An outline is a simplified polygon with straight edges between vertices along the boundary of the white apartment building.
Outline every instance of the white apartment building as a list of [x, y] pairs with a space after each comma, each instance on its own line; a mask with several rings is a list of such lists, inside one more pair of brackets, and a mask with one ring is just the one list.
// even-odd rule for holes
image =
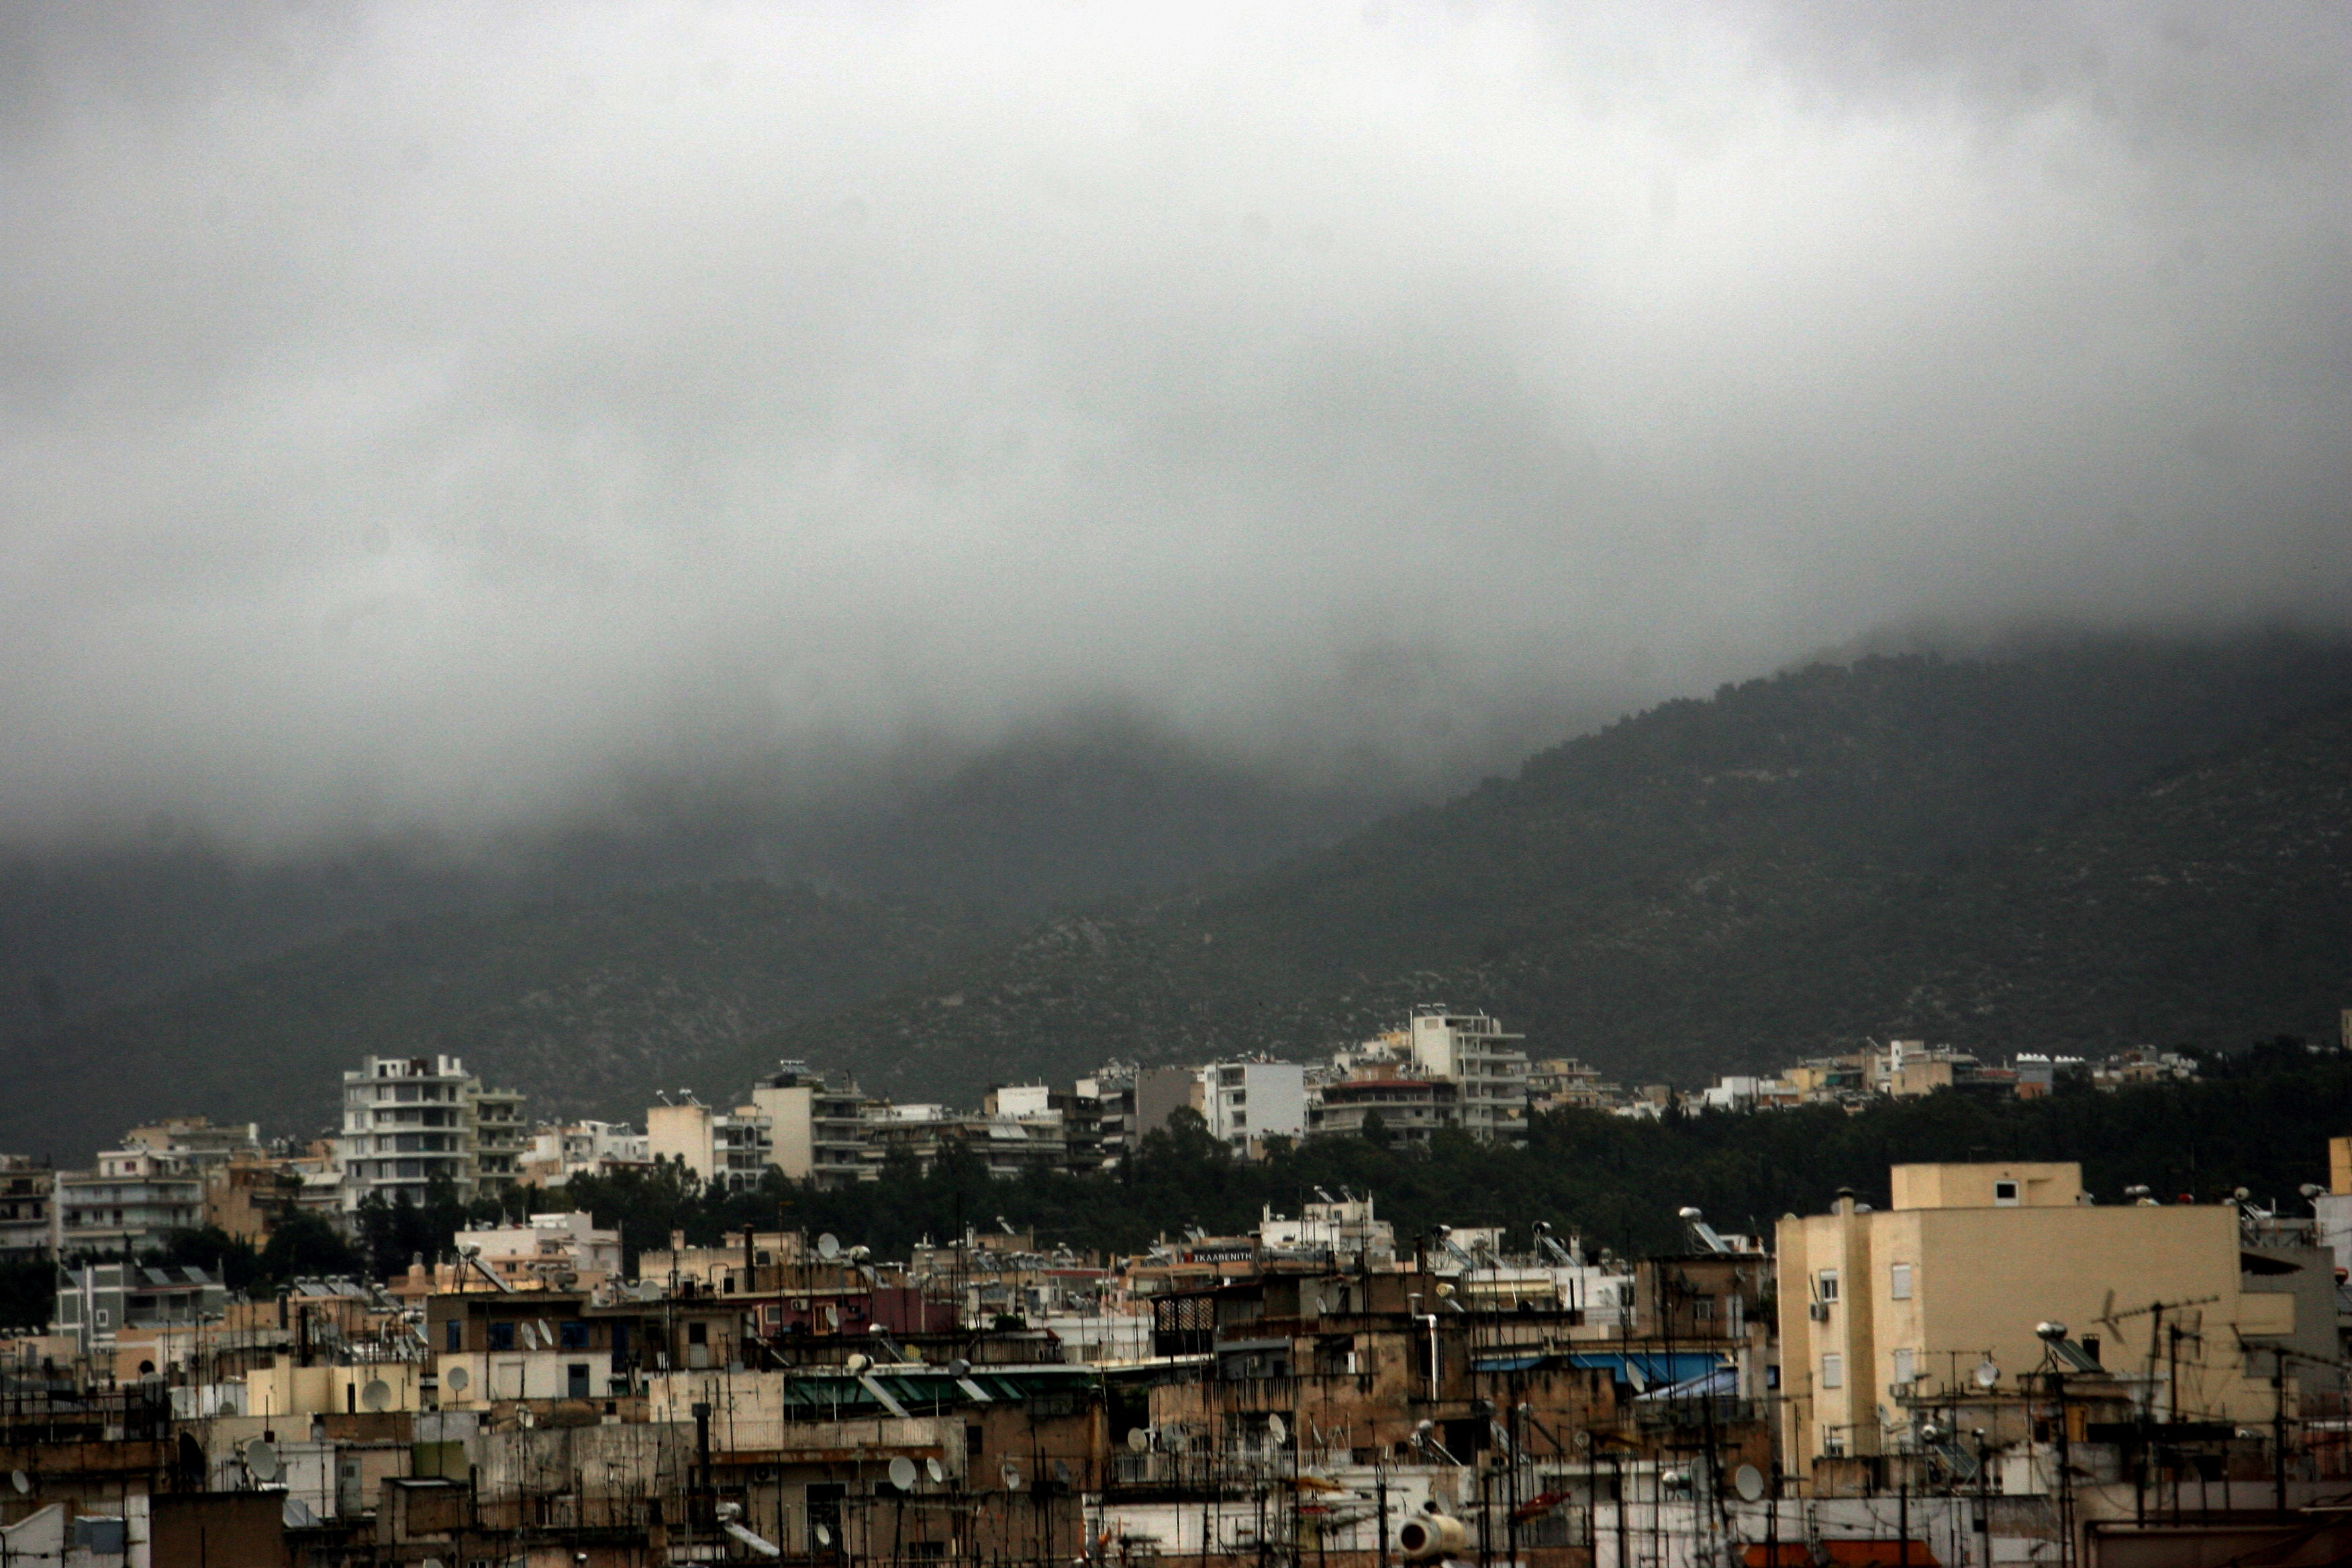
[[58, 1173], [51, 1209], [56, 1223], [55, 1246], [61, 1255], [89, 1253], [115, 1256], [156, 1243], [169, 1231], [197, 1228], [204, 1221], [204, 1179], [192, 1164], [179, 1156], [135, 1148], [101, 1152], [95, 1172]]
[[770, 1131], [770, 1163], [790, 1180], [814, 1180], [821, 1188], [833, 1189], [878, 1178], [878, 1161], [868, 1158], [867, 1121], [871, 1104], [853, 1079], [835, 1088], [801, 1060], [782, 1060], [776, 1072], [762, 1079], [753, 1088], [751, 1098], [754, 1112], [767, 1120]]
[[[368, 1057], [360, 1069], [344, 1073], [342, 1132], [335, 1142], [342, 1206], [349, 1213], [372, 1195], [422, 1204], [434, 1182], [446, 1180], [461, 1198], [469, 1199], [484, 1189], [480, 1136], [482, 1101], [492, 1101], [494, 1129], [513, 1128], [510, 1143], [503, 1131], [493, 1131], [493, 1150], [520, 1151], [520, 1101], [509, 1094], [485, 1090], [457, 1056], [438, 1055], [415, 1058]], [[514, 1163], [509, 1159], [488, 1173], [490, 1189], [512, 1183]]]
[[756, 1185], [773, 1158], [772, 1121], [751, 1105], [721, 1112], [691, 1099], [647, 1108], [647, 1149], [653, 1160], [680, 1163], [708, 1184], [738, 1187]]
[[1456, 1014], [1441, 1006], [1416, 1009], [1409, 1023], [1408, 1036], [1413, 1068], [1428, 1078], [1453, 1080], [1459, 1085], [1458, 1125], [1482, 1142], [1525, 1142], [1529, 1068], [1522, 1036], [1505, 1032], [1497, 1021], [1483, 1013]]
[[1269, 1136], [1303, 1137], [1308, 1123], [1304, 1067], [1292, 1062], [1256, 1061], [1212, 1064], [1202, 1069], [1205, 1117], [1210, 1133], [1236, 1151], [1244, 1154], [1263, 1152], [1263, 1140]]

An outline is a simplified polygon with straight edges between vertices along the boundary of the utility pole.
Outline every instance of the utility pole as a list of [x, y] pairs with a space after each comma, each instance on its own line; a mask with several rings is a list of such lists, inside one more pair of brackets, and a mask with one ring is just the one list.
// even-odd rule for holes
[[2274, 1399], [2273, 1457], [2273, 1479], [2277, 1511], [2284, 1516], [2287, 1510], [2285, 1450], [2286, 1419], [2284, 1388], [2284, 1367], [2285, 1353], [2283, 1349], [2274, 1349], [2272, 1382]]

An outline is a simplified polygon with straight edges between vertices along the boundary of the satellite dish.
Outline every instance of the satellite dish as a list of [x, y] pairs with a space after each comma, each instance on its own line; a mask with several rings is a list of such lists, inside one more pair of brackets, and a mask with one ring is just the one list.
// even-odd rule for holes
[[902, 1492], [909, 1492], [913, 1490], [917, 1481], [918, 1472], [913, 1461], [903, 1456], [892, 1458], [888, 1467], [888, 1477], [891, 1484]]
[[244, 1456], [246, 1467], [254, 1479], [266, 1484], [278, 1479], [281, 1471], [280, 1461], [275, 1449], [267, 1441], [257, 1439], [247, 1444]]
[[1001, 1468], [1000, 1476], [1007, 1491], [1017, 1491], [1023, 1484], [1022, 1474], [1016, 1466], [1007, 1460]]
[[1150, 1435], [1146, 1427], [1131, 1427], [1128, 1433], [1125, 1440], [1128, 1447], [1133, 1453], [1141, 1454], [1149, 1452], [1150, 1447]]
[[1752, 1502], [1761, 1500], [1766, 1489], [1765, 1478], [1754, 1465], [1743, 1464], [1735, 1472], [1734, 1482], [1735, 1489], [1743, 1501]]
[[852, 1353], [847, 1359], [845, 1364], [847, 1370], [854, 1374], [865, 1373], [873, 1363], [870, 1358], [862, 1353]]
[[824, 1310], [824, 1317], [829, 1327], [838, 1329], [840, 1321], [840, 1317], [837, 1306], [828, 1304]]
[[1267, 1417], [1266, 1435], [1276, 1447], [1286, 1445], [1289, 1435], [1287, 1425], [1279, 1414], [1272, 1414]]
[[926, 1458], [925, 1468], [932, 1484], [943, 1484], [947, 1479], [947, 1473], [940, 1459], [936, 1458]]
[[518, 1335], [525, 1351], [538, 1349], [537, 1331], [535, 1326], [530, 1321], [520, 1321], [518, 1324]]
[[1066, 1489], [1071, 1484], [1072, 1477], [1068, 1467], [1064, 1460], [1058, 1458], [1052, 1460], [1052, 1468], [1056, 1483]]
[[817, 1250], [821, 1258], [830, 1261], [838, 1258], [842, 1249], [838, 1238], [831, 1232], [820, 1234], [816, 1243]]
[[380, 1412], [388, 1408], [393, 1400], [393, 1391], [383, 1380], [378, 1378], [369, 1382], [362, 1390], [360, 1396], [360, 1402], [369, 1412]]
[[1974, 1369], [1973, 1379], [1980, 1388], [1990, 1389], [1998, 1383], [2000, 1374], [1999, 1367], [1989, 1359], [1982, 1362]]
[[32, 1489], [32, 1479], [24, 1469], [16, 1469], [11, 1472], [10, 1481], [15, 1490], [20, 1494], [28, 1494]]
[[453, 1392], [462, 1393], [470, 1382], [470, 1376], [466, 1367], [460, 1365], [450, 1368], [446, 1375], [447, 1384]]
[[832, 1531], [824, 1523], [818, 1523], [814, 1526], [814, 1531], [819, 1544], [823, 1546], [830, 1546], [833, 1542]]
[[542, 1319], [538, 1321], [538, 1329], [541, 1349], [556, 1349], [557, 1342], [556, 1333], [548, 1321]]

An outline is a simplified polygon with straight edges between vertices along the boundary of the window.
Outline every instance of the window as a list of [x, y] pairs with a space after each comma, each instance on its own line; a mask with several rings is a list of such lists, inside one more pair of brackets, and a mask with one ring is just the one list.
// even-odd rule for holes
[[1845, 1441], [1843, 1432], [1840, 1429], [1825, 1426], [1822, 1433], [1822, 1454], [1827, 1458], [1840, 1458], [1845, 1454]]
[[1837, 1353], [1828, 1353], [1822, 1358], [1821, 1386], [1824, 1389], [1838, 1389], [1843, 1387], [1843, 1356]]
[[1891, 1355], [1893, 1382], [1899, 1384], [1906, 1384], [1913, 1381], [1916, 1375], [1914, 1351], [1907, 1348], [1900, 1348], [1893, 1351]]
[[567, 1350], [582, 1350], [589, 1348], [589, 1325], [583, 1321], [572, 1320], [559, 1323], [559, 1347]]
[[1994, 1183], [1994, 1202], [1997, 1206], [2016, 1206], [2019, 1203], [2019, 1183], [2014, 1180], [1999, 1180]]
[[1890, 1278], [1890, 1295], [1893, 1300], [1905, 1300], [1912, 1299], [1913, 1291], [1913, 1266], [1907, 1263], [1896, 1263], [1891, 1266]]
[[1700, 1296], [1693, 1300], [1693, 1318], [1695, 1322], [1704, 1324], [1713, 1322], [1715, 1303], [1713, 1297]]
[[688, 1324], [688, 1343], [695, 1345], [708, 1344], [709, 1336], [709, 1323], [703, 1321], [695, 1321]]
[[511, 1351], [515, 1345], [515, 1326], [512, 1321], [501, 1322], [493, 1322], [488, 1325], [488, 1346], [493, 1351]]
[[1837, 1272], [1833, 1270], [1822, 1270], [1817, 1278], [1817, 1296], [1822, 1303], [1832, 1303], [1839, 1300], [1839, 1283]]
[[462, 1350], [462, 1321], [456, 1317], [446, 1321], [445, 1333], [446, 1348], [447, 1352], [456, 1352]]

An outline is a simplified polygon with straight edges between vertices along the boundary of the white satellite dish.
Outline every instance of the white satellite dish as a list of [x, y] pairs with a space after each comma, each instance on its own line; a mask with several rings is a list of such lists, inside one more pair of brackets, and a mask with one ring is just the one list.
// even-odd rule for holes
[[527, 1351], [538, 1348], [535, 1325], [529, 1321], [520, 1321], [517, 1326], [518, 1337], [522, 1348]]
[[828, 1304], [824, 1310], [824, 1315], [828, 1327], [837, 1329], [840, 1323], [840, 1315], [837, 1306]]
[[244, 1455], [246, 1468], [255, 1480], [266, 1484], [278, 1479], [281, 1469], [279, 1458], [273, 1447], [265, 1440], [257, 1439], [247, 1443]]
[[1273, 1445], [1279, 1447], [1286, 1443], [1288, 1436], [1287, 1425], [1279, 1414], [1272, 1414], [1267, 1417], [1266, 1433]]
[[833, 1542], [832, 1531], [824, 1523], [816, 1523], [813, 1529], [820, 1546], [830, 1546]]
[[837, 1237], [827, 1231], [820, 1235], [815, 1243], [820, 1258], [830, 1261], [838, 1258], [842, 1249]]
[[469, 1384], [470, 1376], [466, 1367], [460, 1365], [450, 1368], [446, 1375], [446, 1382], [453, 1392], [462, 1393]]
[[888, 1477], [891, 1484], [903, 1493], [914, 1490], [918, 1476], [917, 1468], [910, 1458], [902, 1456], [892, 1458], [888, 1467]]
[[947, 1473], [940, 1460], [936, 1458], [926, 1458], [925, 1468], [930, 1481], [935, 1485], [943, 1484], [947, 1479]]
[[539, 1321], [538, 1327], [541, 1349], [556, 1349], [557, 1342], [556, 1333], [548, 1321], [543, 1319]]
[[1150, 1435], [1146, 1427], [1131, 1427], [1128, 1433], [1125, 1441], [1129, 1449], [1135, 1454], [1149, 1453], [1150, 1447]]
[[32, 1479], [24, 1469], [16, 1469], [11, 1472], [10, 1481], [15, 1490], [20, 1494], [29, 1494], [32, 1489]]
[[2000, 1373], [1998, 1365], [1988, 1359], [1979, 1363], [1973, 1373], [1974, 1380], [1979, 1387], [1990, 1389], [1998, 1383]]
[[1737, 1468], [1734, 1479], [1735, 1489], [1742, 1500], [1749, 1502], [1759, 1500], [1764, 1495], [1766, 1485], [1764, 1477], [1754, 1465], [1743, 1464]]
[[1001, 1466], [1000, 1477], [1007, 1491], [1015, 1491], [1021, 1488], [1023, 1481], [1022, 1474], [1016, 1466], [1008, 1461]]
[[360, 1402], [366, 1410], [379, 1413], [388, 1408], [393, 1400], [393, 1391], [387, 1384], [380, 1378], [369, 1381], [360, 1394]]

